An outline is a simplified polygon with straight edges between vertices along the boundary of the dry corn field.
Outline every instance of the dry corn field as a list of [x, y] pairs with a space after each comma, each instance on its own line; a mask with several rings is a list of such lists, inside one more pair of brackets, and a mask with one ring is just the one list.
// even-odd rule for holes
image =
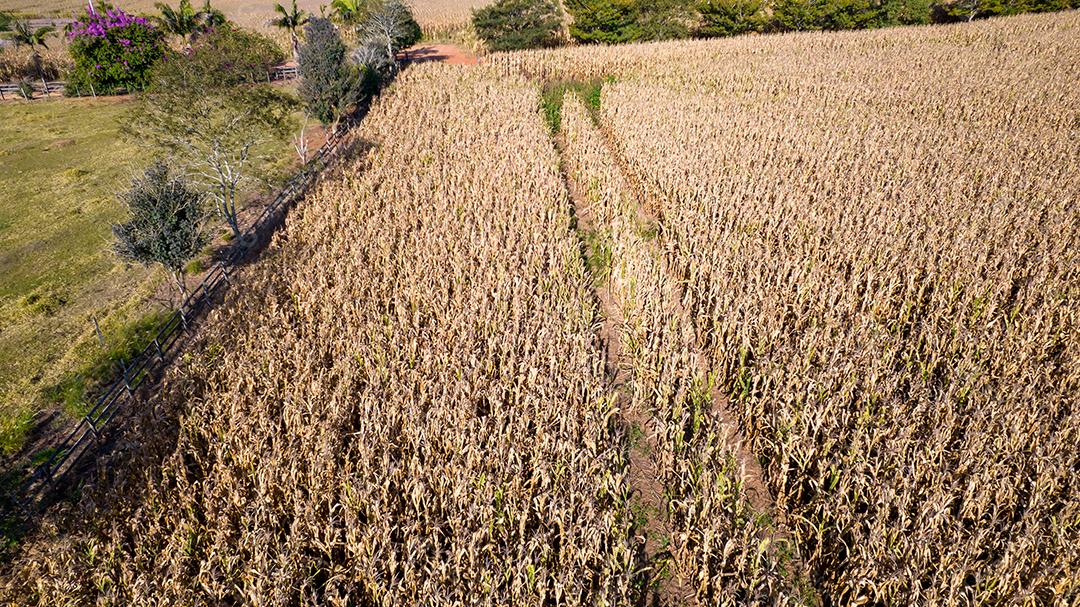
[[683, 290], [700, 347], [763, 468], [763, 476], [817, 589], [836, 604], [1073, 604], [1080, 593], [1080, 455], [1075, 446], [1080, 438], [1080, 95], [1080, 16], [1076, 12], [950, 27], [645, 46], [586, 54], [585, 50], [498, 56], [491, 61], [506, 71], [569, 79], [617, 76], [602, 88], [599, 123], [613, 137], [611, 152], [640, 187], [639, 199], [659, 220], [659, 245]]
[[[1080, 605], [1080, 93], [1080, 14], [1073, 12], [951, 26], [497, 54], [480, 68], [424, 64], [407, 68], [354, 133], [356, 152], [299, 205], [262, 260], [241, 272], [235, 288], [125, 431], [76, 504], [55, 508], [4, 572], [0, 602], [43, 605], [845, 605]], [[544, 127], [542, 92], [553, 81], [602, 81], [598, 105], [568, 91], [552, 131]]]
[[472, 10], [492, 4], [494, 0], [411, 0], [410, 5], [417, 21], [427, 35], [435, 35], [444, 34], [471, 25]]

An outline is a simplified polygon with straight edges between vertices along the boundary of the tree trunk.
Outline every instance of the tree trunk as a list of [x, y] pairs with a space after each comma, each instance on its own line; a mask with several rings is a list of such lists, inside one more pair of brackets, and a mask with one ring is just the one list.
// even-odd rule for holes
[[182, 306], [187, 297], [186, 277], [182, 268], [178, 269], [173, 269], [172, 272], [173, 279], [180, 294], [180, 304]]
[[292, 44], [293, 54], [293, 58], [295, 62], [299, 63], [299, 39], [297, 35], [294, 30], [290, 31]]
[[45, 80], [44, 76], [43, 71], [40, 53], [36, 50], [36, 46], [32, 52], [32, 61], [36, 72], [39, 78], [44, 81]]

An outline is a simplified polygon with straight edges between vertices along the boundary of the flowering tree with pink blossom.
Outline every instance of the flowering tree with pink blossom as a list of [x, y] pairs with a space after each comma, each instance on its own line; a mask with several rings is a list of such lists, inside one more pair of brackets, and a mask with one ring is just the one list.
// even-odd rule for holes
[[98, 94], [111, 94], [122, 90], [142, 90], [149, 83], [149, 69], [165, 56], [164, 34], [145, 18], [132, 16], [117, 8], [106, 8], [93, 12], [88, 12], [73, 24], [67, 34], [74, 65], [68, 84], [69, 92], [77, 89], [85, 93], [92, 88]]

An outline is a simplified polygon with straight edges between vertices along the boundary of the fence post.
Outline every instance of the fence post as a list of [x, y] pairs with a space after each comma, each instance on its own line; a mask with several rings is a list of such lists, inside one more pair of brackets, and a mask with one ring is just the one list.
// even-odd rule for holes
[[123, 374], [123, 381], [126, 389], [130, 396], [134, 391], [130, 382], [129, 374], [129, 370], [127, 365], [125, 361], [121, 357], [120, 363]]
[[224, 262], [221, 263], [222, 273], [225, 281], [231, 285], [231, 282], [228, 270], [228, 264]]
[[96, 98], [96, 93], [92, 83], [91, 81], [90, 83], [88, 83], [91, 89], [92, 94], [93, 98], [97, 99]]
[[89, 418], [89, 416], [84, 416], [82, 421], [86, 425], [96, 441], [99, 437], [98, 430], [94, 424]]
[[189, 327], [187, 318], [184, 309], [183, 304], [182, 303], [178, 310], [178, 313], [181, 319], [182, 326], [186, 331]]
[[160, 361], [164, 361], [165, 358], [164, 355], [159, 338], [155, 336], [153, 344], [155, 345], [156, 351]]

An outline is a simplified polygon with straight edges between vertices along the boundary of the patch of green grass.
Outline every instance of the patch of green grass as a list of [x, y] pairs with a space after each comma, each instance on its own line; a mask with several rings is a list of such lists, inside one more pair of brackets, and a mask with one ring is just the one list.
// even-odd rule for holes
[[17, 451], [22, 445], [25, 436], [29, 431], [34, 418], [33, 410], [18, 409], [0, 417], [0, 452], [7, 454]]
[[158, 311], [148, 314], [134, 321], [103, 328], [105, 348], [95, 347], [86, 356], [81, 366], [65, 374], [57, 383], [45, 391], [51, 401], [60, 406], [73, 417], [80, 417], [86, 414], [92, 406], [92, 389], [113, 378], [140, 353], [153, 338], [168, 316], [168, 312]]
[[541, 89], [541, 110], [547, 123], [553, 134], [558, 134], [561, 127], [561, 110], [566, 93], [571, 91], [581, 95], [594, 121], [598, 118], [600, 108], [602, 87], [606, 83], [614, 82], [612, 78], [587, 81], [558, 81], [546, 83]]
[[30, 314], [37, 315], [52, 315], [67, 303], [66, 298], [52, 286], [42, 285], [20, 298], [19, 305]]
[[633, 423], [629, 429], [629, 436], [628, 436], [630, 447], [633, 449], [638, 449], [647, 455], [650, 450], [644, 439], [645, 435], [644, 431], [639, 424]]
[[203, 271], [206, 268], [203, 258], [197, 257], [190, 261], [185, 267], [185, 272], [188, 274], [197, 274]]
[[138, 292], [145, 300], [148, 281], [156, 285], [155, 273], [136, 267], [127, 268], [110, 252], [110, 225], [123, 219], [123, 211], [114, 194], [125, 186], [139, 156], [134, 146], [119, 139], [119, 126], [130, 102], [114, 99], [96, 100], [56, 100], [17, 104], [0, 104], [0, 155], [3, 165], [0, 175], [0, 303], [0, 449], [7, 454], [18, 450], [35, 414], [44, 404], [42, 390], [72, 364], [71, 348], [93, 334], [92, 317], [105, 318], [127, 305]]
[[584, 234], [586, 249], [586, 262], [593, 277], [597, 284], [603, 283], [610, 276], [613, 260], [613, 253], [610, 235], [602, 231], [589, 231]]

